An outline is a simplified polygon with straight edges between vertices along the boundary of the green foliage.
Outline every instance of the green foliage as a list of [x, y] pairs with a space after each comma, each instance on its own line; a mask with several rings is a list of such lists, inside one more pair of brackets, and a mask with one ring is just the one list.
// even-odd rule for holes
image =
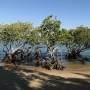
[[41, 37], [41, 30], [39, 28], [35, 28], [28, 34], [26, 35], [28, 35], [28, 39], [26, 39], [32, 43], [32, 45], [34, 45], [40, 43], [42, 38]]
[[49, 16], [45, 18], [42, 23], [40, 27], [42, 31], [41, 30], [41, 35], [43, 36], [41, 36], [43, 40], [44, 41], [49, 45], [51, 46], [55, 44], [58, 40], [58, 38], [60, 30], [60, 26], [61, 22], [52, 16]]
[[17, 22], [17, 23], [3, 25], [1, 26], [0, 35], [0, 40], [4, 47], [3, 50], [6, 54], [14, 47], [12, 46], [20, 47], [18, 46], [24, 45], [24, 43], [27, 37], [26, 36], [28, 32], [32, 29], [32, 24], [28, 23]]
[[59, 41], [62, 42], [60, 43], [65, 45], [72, 44], [73, 40], [73, 36], [70, 34], [68, 30], [64, 29], [63, 30], [62, 28], [61, 33], [59, 36]]
[[82, 26], [78, 27], [74, 30], [72, 36], [73, 34], [74, 39], [74, 43], [78, 44], [79, 45], [84, 45], [86, 47], [90, 47], [90, 29], [87, 27]]
[[63, 28], [62, 30], [61, 27], [61, 23], [59, 19], [58, 21], [55, 17], [51, 16], [47, 16], [42, 22], [40, 26], [37, 28], [33, 28], [32, 24], [30, 23], [17, 22], [12, 24], [0, 25], [0, 42], [1, 42], [5, 45], [7, 46], [9, 44], [11, 45], [16, 43], [20, 45], [20, 42], [29, 42], [33, 45], [40, 43], [42, 43], [46, 44], [50, 47], [57, 43], [60, 43], [66, 45], [70, 54], [71, 52], [75, 57], [75, 54], [79, 53], [84, 49], [89, 47], [90, 49], [90, 28], [82, 26], [76, 27], [75, 29], [69, 30]]
[[4, 25], [1, 32], [0, 33], [0, 34], [2, 41], [9, 42], [23, 39], [24, 41], [25, 36], [28, 32], [29, 31], [32, 29], [32, 25], [27, 23], [18, 22], [16, 23]]

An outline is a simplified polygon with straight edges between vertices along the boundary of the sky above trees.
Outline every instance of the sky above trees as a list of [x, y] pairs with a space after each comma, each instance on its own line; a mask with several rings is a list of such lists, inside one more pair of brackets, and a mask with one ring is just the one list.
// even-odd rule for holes
[[18, 21], [26, 21], [31, 22], [36, 26], [38, 26], [46, 16], [51, 15], [53, 15], [57, 17], [62, 23], [62, 25], [61, 26], [65, 28], [73, 28], [80, 25], [84, 25], [90, 27], [90, 21], [89, 23], [90, 19], [90, 0], [0, 0], [0, 22], [1, 24], [6, 23], [10, 23]]

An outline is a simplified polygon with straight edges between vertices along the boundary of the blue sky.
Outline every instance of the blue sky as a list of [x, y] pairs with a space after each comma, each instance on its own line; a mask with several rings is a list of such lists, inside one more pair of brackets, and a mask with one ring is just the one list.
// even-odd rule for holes
[[66, 28], [75, 28], [76, 26], [83, 25], [90, 27], [90, 0], [0, 0], [0, 23], [2, 24], [6, 23], [10, 23], [18, 21], [21, 21], [32, 22], [35, 26], [40, 25], [40, 24], [45, 17], [49, 15], [53, 15], [57, 17], [62, 23], [61, 27]]

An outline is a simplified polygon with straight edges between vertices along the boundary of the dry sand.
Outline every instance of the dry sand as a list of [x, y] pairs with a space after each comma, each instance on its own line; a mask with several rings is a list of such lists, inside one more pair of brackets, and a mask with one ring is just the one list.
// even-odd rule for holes
[[[6, 70], [1, 67], [0, 70], [0, 90], [90, 90], [90, 64], [87, 63], [86, 65], [74, 64], [67, 65], [69, 66], [64, 70], [63, 71], [59, 70], [48, 70], [40, 67], [28, 66], [23, 65], [19, 66], [15, 72], [10, 71]], [[11, 67], [12, 66], [8, 67], [11, 68]]]
[[75, 67], [71, 69], [71, 66], [70, 66], [64, 70], [63, 71], [59, 70], [49, 70], [39, 67], [25, 66], [21, 66], [22, 70], [21, 68], [20, 72], [23, 76], [24, 79], [28, 81], [29, 88], [30, 87], [34, 89], [49, 90], [53, 89], [51, 90], [81, 90], [79, 89], [86, 90], [84, 89], [90, 90], [90, 67], [88, 66], [80, 66], [80, 69], [79, 67], [75, 68]]

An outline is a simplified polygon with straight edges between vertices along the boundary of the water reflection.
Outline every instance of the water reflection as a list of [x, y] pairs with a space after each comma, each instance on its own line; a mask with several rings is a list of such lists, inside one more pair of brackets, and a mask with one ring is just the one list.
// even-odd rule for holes
[[[31, 47], [30, 53], [31, 51], [31, 57], [30, 57], [33, 61], [34, 57], [35, 49], [36, 47], [40, 47], [39, 48], [41, 52], [41, 56], [44, 60], [46, 56], [47, 57], [48, 55], [48, 57], [53, 56], [51, 55], [57, 56], [58, 59], [63, 60], [63, 63], [65, 60], [65, 63], [68, 59], [68, 50], [65, 45], [57, 45], [53, 46], [53, 49], [48, 51], [47, 45], [42, 44], [36, 45], [32, 47], [31, 45], [27, 44], [24, 46], [24, 48], [20, 46], [21, 47], [15, 47], [14, 44], [10, 52], [12, 52], [12, 53], [16, 51], [18, 48], [19, 50], [19, 48], [24, 50], [24, 51], [26, 55], [29, 51], [29, 49], [27, 48]], [[90, 60], [90, 48], [80, 53], [83, 58], [89, 58]], [[3, 51], [3, 47], [4, 47], [1, 43], [0, 45], [0, 60], [4, 57], [5, 53]]]

